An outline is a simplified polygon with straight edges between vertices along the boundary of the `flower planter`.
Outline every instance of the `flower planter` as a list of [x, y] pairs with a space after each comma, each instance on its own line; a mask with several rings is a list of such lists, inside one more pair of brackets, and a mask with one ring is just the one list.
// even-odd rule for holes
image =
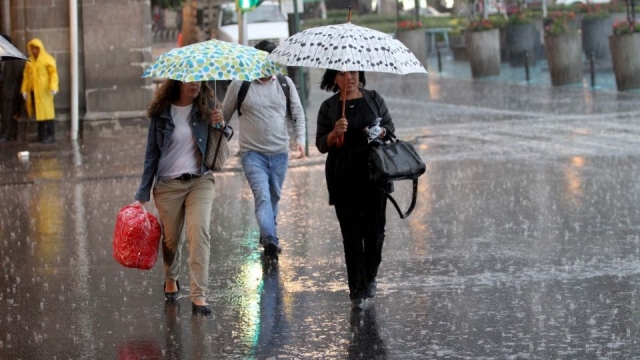
[[583, 19], [581, 23], [582, 33], [582, 48], [587, 59], [589, 59], [591, 52], [593, 52], [595, 60], [607, 63], [611, 63], [611, 53], [609, 49], [609, 43], [608, 38], [612, 33], [612, 27], [614, 20], [613, 16], [604, 18]]
[[427, 50], [427, 42], [426, 33], [424, 28], [417, 28], [419, 29], [407, 30], [398, 30], [396, 33], [396, 39], [403, 43], [416, 57], [426, 69], [427, 67], [427, 59], [428, 55]]
[[539, 33], [534, 24], [527, 24], [509, 25], [506, 30], [507, 40], [507, 50], [510, 66], [524, 66], [525, 62], [525, 51], [528, 55], [530, 65], [534, 65], [536, 58], [536, 50], [540, 48], [540, 38]]
[[499, 29], [490, 30], [467, 32], [466, 36], [467, 50], [467, 54], [471, 68], [472, 77], [477, 78], [500, 75], [500, 52]]
[[468, 61], [467, 54], [465, 39], [464, 34], [460, 35], [449, 35], [451, 53], [453, 57], [454, 61]]
[[613, 35], [609, 36], [609, 42], [612, 59], [613, 69], [615, 74], [617, 89], [620, 91], [637, 88], [640, 88], [640, 32], [631, 34]]
[[581, 42], [581, 35], [577, 32], [571, 32], [558, 35], [545, 35], [545, 49], [552, 86], [559, 86], [581, 82], [583, 78], [582, 49]]

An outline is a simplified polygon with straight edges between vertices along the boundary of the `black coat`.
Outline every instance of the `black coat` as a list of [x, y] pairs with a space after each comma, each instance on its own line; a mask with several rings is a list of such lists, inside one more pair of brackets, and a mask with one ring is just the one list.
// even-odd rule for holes
[[[367, 163], [368, 159], [368, 148], [366, 136], [363, 131], [365, 127], [370, 125], [377, 117], [381, 118], [380, 126], [386, 128], [387, 136], [396, 130], [383, 98], [374, 90], [359, 89], [371, 111], [366, 116], [371, 120], [366, 124], [353, 129], [351, 124], [345, 136], [345, 142], [341, 148], [327, 146], [327, 138], [337, 121], [342, 115], [342, 102], [339, 92], [323, 102], [319, 110], [317, 121], [316, 146], [321, 153], [328, 153], [325, 168], [325, 172], [329, 194], [329, 203], [333, 205], [338, 187], [345, 181], [368, 181]], [[392, 184], [388, 183], [385, 188], [389, 192], [393, 191]]]
[[22, 96], [20, 92], [23, 76], [24, 67], [26, 62], [25, 60], [9, 60], [7, 61], [3, 61], [2, 68], [2, 76], [1, 95], [3, 100], [21, 98]]
[[0, 138], [8, 140], [12, 140], [16, 138], [17, 128], [17, 123], [15, 118], [19, 116], [23, 107], [23, 99], [20, 92], [23, 76], [23, 71], [25, 64], [25, 60], [9, 60], [1, 62], [2, 70], [2, 80], [0, 83]]

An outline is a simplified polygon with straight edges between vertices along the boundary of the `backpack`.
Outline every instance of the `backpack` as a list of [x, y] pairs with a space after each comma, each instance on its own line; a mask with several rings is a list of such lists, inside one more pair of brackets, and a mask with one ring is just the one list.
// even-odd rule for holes
[[[281, 86], [286, 98], [287, 117], [293, 121], [295, 121], [291, 115], [290, 94], [290, 87], [289, 87], [285, 76], [279, 74], [275, 76], [277, 76], [277, 80]], [[242, 117], [241, 106], [244, 100], [250, 87], [251, 83], [250, 81], [244, 81], [241, 86], [238, 94], [237, 101], [237, 107], [238, 115]]]

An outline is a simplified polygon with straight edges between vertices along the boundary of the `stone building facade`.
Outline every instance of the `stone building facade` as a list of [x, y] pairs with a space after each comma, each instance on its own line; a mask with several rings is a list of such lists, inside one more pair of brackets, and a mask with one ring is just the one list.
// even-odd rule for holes
[[[149, 0], [77, 0], [78, 5], [79, 119], [80, 137], [98, 137], [145, 132], [148, 124], [146, 117], [146, 107], [153, 95], [153, 84], [151, 79], [142, 79], [141, 75], [152, 59], [151, 13]], [[70, 130], [71, 82], [70, 0], [0, 0], [0, 29], [11, 36], [16, 46], [26, 54], [26, 43], [33, 38], [41, 39], [49, 53], [56, 59], [60, 81], [60, 90], [55, 99], [56, 111], [56, 126], [59, 140]]]

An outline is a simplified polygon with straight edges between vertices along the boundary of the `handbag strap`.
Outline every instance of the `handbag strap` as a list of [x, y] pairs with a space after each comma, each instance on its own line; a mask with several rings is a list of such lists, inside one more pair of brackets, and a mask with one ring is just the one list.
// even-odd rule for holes
[[[220, 148], [222, 144], [222, 138], [225, 137], [226, 137], [226, 135], [222, 130], [216, 129], [215, 130], [215, 131], [219, 131], [221, 132], [223, 136], [220, 136], [220, 137], [217, 142], [215, 151], [214, 153], [216, 158], [218, 156]], [[214, 159], [214, 164], [215, 162], [215, 157]], [[232, 133], [233, 135], [233, 132]]]
[[234, 133], [234, 131], [232, 127], [227, 125], [225, 128], [216, 128], [212, 126], [210, 126], [210, 131], [217, 132], [221, 133], [222, 134], [215, 145], [214, 157], [213, 164], [215, 164], [215, 158], [217, 158], [222, 142], [223, 136], [228, 141], [233, 137]]
[[407, 218], [412, 212], [416, 204], [417, 199], [418, 179], [413, 179], [412, 194], [412, 198], [410, 206], [404, 214], [403, 213], [396, 201], [389, 192], [381, 188], [383, 192], [386, 196], [392, 203], [397, 211], [401, 219]]

